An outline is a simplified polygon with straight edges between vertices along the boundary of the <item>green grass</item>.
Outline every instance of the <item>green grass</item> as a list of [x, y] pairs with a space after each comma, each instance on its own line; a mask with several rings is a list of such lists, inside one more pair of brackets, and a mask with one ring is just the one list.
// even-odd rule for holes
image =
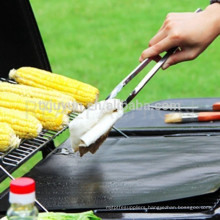
[[[204, 8], [208, 5], [209, 1], [193, 0], [183, 0], [179, 1], [169, 0], [137, 0], [82, 0], [56, 1], [30, 0], [43, 38], [53, 71], [97, 86], [100, 90], [100, 99], [104, 99], [118, 82], [131, 71], [138, 63], [138, 59], [142, 51], [148, 45], [148, 41], [152, 38], [162, 24], [167, 13], [172, 12], [176, 12], [193, 11], [199, 7]], [[218, 38], [200, 57], [193, 61], [182, 63], [170, 68], [165, 71], [160, 71], [136, 98], [139, 102], [146, 103], [162, 99], [186, 97], [217, 97], [220, 93], [220, 88], [218, 84], [220, 73], [219, 58], [220, 42]], [[126, 88], [119, 97], [125, 98], [138, 81], [136, 81]], [[146, 74], [147, 68], [143, 74]]]

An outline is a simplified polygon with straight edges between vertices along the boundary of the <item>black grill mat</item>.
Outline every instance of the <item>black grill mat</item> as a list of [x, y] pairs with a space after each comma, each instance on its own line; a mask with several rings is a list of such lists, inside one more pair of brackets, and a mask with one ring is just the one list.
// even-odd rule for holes
[[[219, 155], [220, 151], [219, 144], [220, 136], [200, 136], [196, 137], [142, 137], [126, 139], [122, 138], [109, 138], [94, 155], [87, 154], [82, 158], [75, 154], [68, 154], [71, 150], [62, 149], [61, 153], [56, 153], [35, 167], [28, 175], [32, 177], [37, 181], [37, 197], [48, 209], [57, 210], [97, 208], [103, 208], [106, 206], [114, 206], [138, 204], [145, 204], [186, 198], [209, 193], [216, 191], [220, 185], [220, 164]], [[70, 144], [68, 139], [61, 147], [69, 148]]]
[[[140, 107], [140, 103], [135, 105], [131, 105], [129, 111], [117, 122], [115, 126], [121, 129], [129, 135], [160, 135], [182, 133], [189, 133], [195, 132], [193, 133], [204, 132], [211, 132], [220, 131], [220, 121], [208, 122], [183, 123], [167, 124], [164, 121], [164, 116], [169, 113], [173, 113], [175, 111], [169, 111], [150, 109], [148, 105], [143, 105], [145, 106]], [[173, 99], [158, 101], [150, 104], [155, 106], [162, 107], [171, 107], [172, 110], [174, 107], [192, 106], [198, 106], [211, 105], [216, 102], [220, 102], [220, 98], [186, 98], [184, 99]], [[113, 131], [111, 134], [115, 135], [118, 133]], [[135, 111], [131, 109], [135, 107]], [[192, 110], [187, 112], [193, 112]], [[180, 112], [179, 110], [175, 112]]]

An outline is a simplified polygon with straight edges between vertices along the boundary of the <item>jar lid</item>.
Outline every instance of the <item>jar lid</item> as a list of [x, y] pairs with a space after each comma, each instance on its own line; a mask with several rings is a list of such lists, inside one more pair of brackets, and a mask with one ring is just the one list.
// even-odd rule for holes
[[35, 192], [35, 181], [33, 179], [26, 177], [22, 177], [11, 181], [10, 186], [10, 192], [16, 194], [27, 194]]

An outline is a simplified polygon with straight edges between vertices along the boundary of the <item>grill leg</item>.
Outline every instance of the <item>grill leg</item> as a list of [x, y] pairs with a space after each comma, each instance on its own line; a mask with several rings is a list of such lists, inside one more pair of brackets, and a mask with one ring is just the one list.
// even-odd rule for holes
[[42, 152], [43, 160], [45, 158], [56, 149], [56, 148], [53, 141], [49, 142], [42, 150]]

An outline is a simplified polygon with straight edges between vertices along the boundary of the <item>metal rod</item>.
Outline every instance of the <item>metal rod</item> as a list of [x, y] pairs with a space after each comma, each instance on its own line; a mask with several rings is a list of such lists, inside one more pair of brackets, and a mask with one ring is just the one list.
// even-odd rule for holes
[[[13, 181], [15, 179], [1, 164], [0, 167], [6, 175], [12, 179]], [[36, 204], [42, 209], [46, 212], [48, 212], [48, 211], [36, 198], [35, 200]]]
[[157, 63], [149, 72], [141, 81], [136, 87], [130, 94], [127, 98], [123, 103], [123, 107], [125, 107], [129, 102], [133, 100], [136, 95], [141, 91], [146, 84], [157, 72], [165, 62], [171, 54], [172, 55], [177, 49], [178, 48], [173, 48], [169, 50], [163, 58], [159, 61]]
[[114, 126], [112, 128], [117, 132], [126, 138], [129, 138], [129, 136], [128, 136], [123, 132]]
[[144, 69], [144, 67], [148, 65], [151, 61], [153, 59], [146, 59], [141, 63], [130, 73], [115, 87], [106, 99], [106, 100], [109, 99], [115, 98], [117, 94], [121, 91], [121, 89], [125, 86], [136, 76], [137, 76], [140, 71]]

